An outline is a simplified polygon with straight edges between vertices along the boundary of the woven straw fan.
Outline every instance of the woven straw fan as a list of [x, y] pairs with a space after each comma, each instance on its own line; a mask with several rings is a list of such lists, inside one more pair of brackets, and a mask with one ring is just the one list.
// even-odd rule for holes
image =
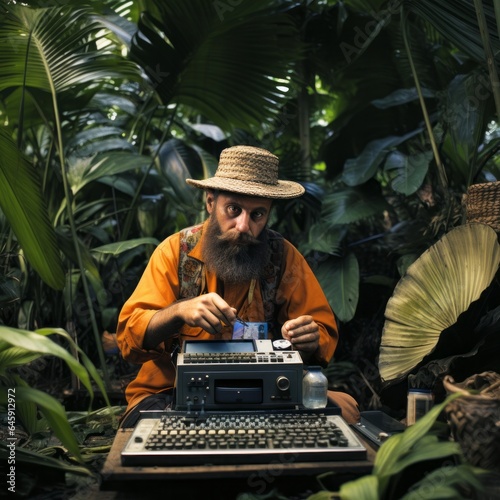
[[385, 313], [386, 319], [382, 334], [379, 361], [379, 370], [382, 380], [389, 381], [404, 376], [434, 349], [439, 339], [441, 332], [455, 323], [460, 315], [472, 304], [491, 283], [500, 265], [500, 247], [496, 233], [490, 226], [482, 224], [465, 224], [451, 230], [417, 259], [408, 269], [406, 274], [400, 280], [387, 304]]

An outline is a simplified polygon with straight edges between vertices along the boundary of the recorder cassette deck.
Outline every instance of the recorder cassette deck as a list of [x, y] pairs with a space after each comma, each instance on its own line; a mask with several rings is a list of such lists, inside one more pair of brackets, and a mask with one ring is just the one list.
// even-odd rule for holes
[[176, 410], [203, 410], [240, 409], [294, 408], [302, 403], [302, 386], [303, 362], [298, 351], [275, 351], [271, 340], [248, 339], [244, 340], [220, 341], [216, 340], [202, 341], [185, 341], [177, 359], [176, 402]]

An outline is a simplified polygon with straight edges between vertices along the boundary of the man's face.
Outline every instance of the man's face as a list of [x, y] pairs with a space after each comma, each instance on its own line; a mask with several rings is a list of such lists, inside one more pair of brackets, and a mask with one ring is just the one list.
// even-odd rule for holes
[[254, 197], [229, 193], [220, 193], [216, 198], [213, 193], [209, 192], [206, 200], [207, 210], [210, 215], [215, 217], [219, 224], [222, 234], [230, 232], [236, 235], [243, 234], [247, 234], [257, 238], [265, 227], [269, 218], [272, 202], [270, 199]]
[[221, 193], [216, 197], [211, 193], [207, 193], [207, 209], [210, 215], [203, 246], [203, 256], [208, 269], [214, 272], [224, 282], [243, 282], [259, 278], [268, 262], [267, 246], [267, 233], [263, 231], [268, 221], [272, 202], [271, 200], [227, 193]]

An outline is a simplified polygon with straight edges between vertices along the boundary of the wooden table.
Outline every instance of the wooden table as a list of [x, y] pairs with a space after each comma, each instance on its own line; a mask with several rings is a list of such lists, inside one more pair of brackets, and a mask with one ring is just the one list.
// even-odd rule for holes
[[367, 449], [367, 459], [363, 460], [295, 463], [279, 463], [275, 461], [265, 464], [250, 464], [179, 466], [122, 466], [120, 454], [131, 434], [132, 429], [119, 429], [109, 454], [101, 472], [102, 479], [100, 499], [151, 498], [151, 495], [161, 494], [163, 498], [187, 500], [193, 498], [208, 500], [212, 499], [236, 498], [237, 494], [245, 492], [261, 495], [275, 489], [286, 495], [296, 495], [308, 491], [315, 492], [321, 489], [317, 480], [319, 474], [330, 473], [322, 482], [330, 491], [334, 491], [343, 483], [370, 473], [376, 452], [367, 441], [360, 436], [360, 440]]

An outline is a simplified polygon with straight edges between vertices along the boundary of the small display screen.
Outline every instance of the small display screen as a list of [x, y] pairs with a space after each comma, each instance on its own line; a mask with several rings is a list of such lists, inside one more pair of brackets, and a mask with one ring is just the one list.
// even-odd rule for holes
[[216, 354], [221, 353], [250, 353], [255, 351], [253, 340], [249, 339], [250, 340], [212, 340], [186, 341], [184, 342], [183, 351], [186, 353], [212, 353]]

